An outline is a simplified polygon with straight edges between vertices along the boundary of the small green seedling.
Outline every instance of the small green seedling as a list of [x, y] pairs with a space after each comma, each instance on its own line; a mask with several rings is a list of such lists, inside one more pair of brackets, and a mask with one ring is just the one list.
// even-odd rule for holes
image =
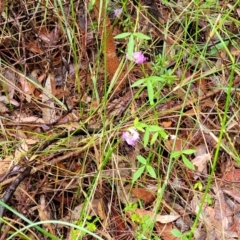
[[186, 156], [186, 155], [190, 155], [194, 153], [196, 151], [192, 149], [188, 149], [186, 150], [180, 151], [176, 151], [171, 153], [170, 158], [179, 159], [177, 158], [182, 158], [183, 162], [187, 168], [192, 169], [190, 170], [195, 170], [195, 166], [193, 164]]

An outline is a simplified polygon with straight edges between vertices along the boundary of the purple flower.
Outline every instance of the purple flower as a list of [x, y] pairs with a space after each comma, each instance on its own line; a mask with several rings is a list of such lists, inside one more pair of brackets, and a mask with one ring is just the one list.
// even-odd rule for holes
[[120, 18], [120, 16], [122, 13], [123, 9], [121, 8], [117, 8], [119, 9], [115, 9], [114, 12], [114, 17], [119, 18]]
[[147, 60], [147, 59], [143, 54], [142, 52], [134, 52], [132, 55], [132, 59], [130, 59], [128, 55], [127, 56], [128, 59], [132, 60], [137, 64], [141, 64]]
[[136, 142], [138, 141], [140, 137], [139, 134], [134, 127], [130, 128], [129, 127], [128, 131], [122, 133], [122, 137], [124, 141], [125, 140], [126, 141], [128, 145], [133, 146], [135, 146]]

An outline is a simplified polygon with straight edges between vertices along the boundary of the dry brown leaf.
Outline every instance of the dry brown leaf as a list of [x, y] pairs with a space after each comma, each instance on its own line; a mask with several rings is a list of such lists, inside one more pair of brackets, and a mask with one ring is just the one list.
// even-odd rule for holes
[[19, 80], [22, 88], [22, 91], [27, 94], [33, 94], [36, 87], [35, 86], [35, 85], [28, 80], [27, 79], [25, 76], [20, 75], [20, 76]]
[[211, 154], [205, 154], [198, 156], [193, 159], [192, 161], [193, 165], [197, 167], [197, 169], [196, 170], [201, 173], [205, 170], [203, 169], [206, 169], [208, 161], [212, 160], [211, 159]]
[[16, 149], [14, 154], [15, 160], [20, 160], [23, 155], [25, 155], [28, 150], [28, 146], [24, 140]]
[[[39, 217], [41, 221], [46, 221], [51, 219], [51, 214], [49, 208], [48, 209], [46, 202], [45, 197], [46, 196], [42, 195], [40, 197], [40, 205], [38, 207]], [[42, 225], [44, 226], [44, 227], [49, 230], [52, 235], [54, 235], [54, 231], [52, 225], [50, 223], [46, 223]]]
[[229, 172], [224, 176], [224, 180], [230, 181], [233, 182], [239, 182], [240, 180], [240, 169], [235, 169]]
[[55, 87], [53, 81], [54, 83], [54, 80], [53, 75], [49, 74], [46, 80], [45, 86], [45, 90], [42, 94], [42, 104], [43, 102], [46, 107], [43, 107], [41, 108], [42, 112], [42, 117], [46, 124], [47, 123], [51, 123], [55, 121], [56, 120], [55, 107], [54, 101], [53, 98], [53, 91]]
[[[184, 149], [184, 145], [186, 144], [182, 139], [178, 138], [176, 140], [172, 139], [171, 139], [167, 141], [165, 141], [165, 145], [167, 149], [169, 152], [174, 151], [182, 151]], [[171, 148], [173, 148], [173, 144], [174, 146], [174, 149]], [[174, 145], [174, 141], [175, 141], [175, 145]]]
[[123, 218], [122, 217], [114, 207], [113, 205], [111, 208], [111, 211], [112, 215], [111, 222], [113, 222], [116, 229], [114, 232], [115, 232], [115, 236], [119, 236], [118, 237], [122, 235], [125, 235], [125, 233], [127, 230], [127, 226]]
[[[233, 232], [225, 230], [224, 229], [223, 225], [222, 227], [222, 222], [218, 220], [215, 218], [216, 214], [215, 210], [211, 207], [206, 204], [204, 204], [203, 208], [200, 215], [200, 219], [203, 221], [208, 233], [212, 235], [212, 237], [216, 237], [213, 239], [223, 239], [222, 236], [223, 231], [226, 238], [229, 237], [233, 237], [233, 238], [237, 237], [237, 234]], [[192, 199], [191, 204], [192, 208], [196, 215], [197, 214], [198, 214], [200, 203], [201, 205], [201, 196], [198, 197], [196, 196]]]
[[169, 223], [174, 221], [180, 217], [181, 216], [176, 214], [172, 215], [164, 215], [156, 214], [155, 216], [154, 212], [142, 209], [137, 208], [133, 211], [135, 212], [126, 212], [131, 215], [134, 213], [138, 214], [140, 217], [149, 216], [151, 219], [164, 224]]
[[31, 123], [29, 122], [34, 123], [43, 123], [44, 125], [45, 121], [41, 118], [33, 116], [27, 117], [23, 117], [19, 116], [18, 118], [13, 121], [14, 122], [20, 123], [18, 122], [25, 123]]
[[161, 126], [166, 128], [171, 127], [172, 123], [172, 121], [165, 121], [160, 123]]
[[39, 42], [38, 40], [34, 40], [36, 41], [27, 42], [26, 44], [26, 48], [30, 51], [34, 53], [40, 54], [44, 52], [44, 49], [40, 47]]
[[7, 98], [9, 97], [4, 96], [0, 96], [0, 102], [2, 102], [6, 104], [11, 104], [15, 106], [19, 106], [19, 104], [16, 100], [12, 99]]
[[0, 160], [0, 175], [4, 175], [3, 174], [5, 175], [10, 169], [12, 167], [14, 163], [14, 157], [12, 156], [9, 156], [5, 157], [6, 158]]
[[155, 200], [155, 194], [152, 192], [144, 188], [133, 188], [132, 190], [132, 194], [136, 197], [142, 200], [147, 204], [149, 204]]
[[39, 29], [38, 33], [38, 37], [44, 42], [47, 43], [49, 43], [49, 44], [54, 42], [54, 41], [58, 40], [60, 32], [60, 30], [56, 25], [55, 28], [51, 31], [50, 31], [44, 26], [43, 26]]
[[174, 229], [171, 223], [166, 224], [156, 223], [155, 226], [156, 230], [158, 234], [161, 238], [161, 239], [166, 240], [178, 240], [178, 238], [174, 237], [171, 233], [172, 230]]
[[7, 68], [3, 73], [4, 78], [5, 78], [3, 82], [2, 81], [3, 88], [7, 90], [8, 94], [8, 98], [12, 100], [14, 95], [15, 91], [16, 86], [15, 88], [16, 81], [18, 77], [15, 71], [13, 70], [15, 69]]
[[230, 196], [239, 203], [240, 203], [240, 194], [238, 192], [227, 190], [223, 190], [223, 192]]

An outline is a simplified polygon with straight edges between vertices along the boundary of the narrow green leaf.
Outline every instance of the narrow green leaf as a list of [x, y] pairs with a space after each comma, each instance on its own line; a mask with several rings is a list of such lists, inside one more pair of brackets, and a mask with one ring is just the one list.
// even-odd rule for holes
[[115, 36], [114, 39], [120, 39], [125, 38], [131, 35], [131, 33], [129, 32], [125, 32], [127, 33], [122, 33]]
[[165, 129], [161, 129], [159, 132], [160, 136], [164, 139], [168, 139], [168, 134], [163, 130]]
[[153, 86], [151, 82], [152, 81], [147, 81], [147, 87], [148, 95], [150, 103], [150, 105], [153, 105], [154, 103], [154, 93]]
[[185, 149], [187, 150], [183, 150], [182, 153], [183, 154], [190, 155], [196, 152], [196, 150], [192, 149]]
[[130, 35], [129, 40], [127, 47], [127, 54], [129, 59], [132, 59], [132, 57], [134, 49], [134, 42], [133, 35]]
[[146, 167], [147, 171], [150, 175], [152, 178], [157, 178], [154, 168], [150, 165], [147, 165]]
[[138, 33], [133, 33], [133, 36], [141, 39], [147, 40], [151, 40], [151, 37], [148, 36], [144, 34], [137, 32]]
[[150, 133], [148, 129], [146, 127], [146, 130], [144, 134], [143, 141], [144, 139], [144, 147], [146, 147], [149, 141], [149, 139]]
[[182, 159], [186, 167], [192, 170], [195, 170], [195, 166], [191, 163], [193, 162], [190, 162], [189, 158], [188, 160], [187, 157], [184, 155], [182, 155]]
[[150, 145], [153, 145], [157, 139], [159, 134], [158, 132], [155, 132], [152, 137], [151, 140]]
[[132, 180], [133, 183], [141, 176], [145, 169], [145, 166], [143, 166], [139, 168], [134, 174]]
[[224, 41], [217, 44], [212, 47], [210, 53], [209, 51], [209, 56], [213, 56], [214, 55], [219, 51], [220, 51], [225, 48], [229, 45], [229, 39], [228, 41]]
[[143, 156], [139, 155], [138, 154], [137, 159], [138, 161], [145, 165], [146, 165], [147, 161], [146, 160]]
[[171, 153], [170, 156], [172, 158], [177, 158], [182, 155], [182, 152], [180, 151], [175, 151]]
[[131, 85], [131, 87], [136, 87], [143, 84], [144, 82], [146, 85], [146, 80], [145, 79], [142, 79], [138, 80]]
[[156, 76], [150, 76], [145, 79], [148, 80], [152, 82], [163, 81], [163, 78]]
[[163, 129], [159, 126], [155, 125], [148, 125], [148, 128], [150, 132], [156, 132], [161, 130]]

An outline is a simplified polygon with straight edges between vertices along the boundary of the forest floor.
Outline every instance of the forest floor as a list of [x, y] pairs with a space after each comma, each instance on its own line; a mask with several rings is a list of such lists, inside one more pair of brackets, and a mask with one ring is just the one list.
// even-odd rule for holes
[[1, 188], [0, 211], [0, 240], [9, 239], [62, 239], [66, 240], [89, 239], [125, 240], [136, 239], [161, 239], [165, 240], [182, 239], [186, 240], [239, 239], [240, 231], [240, 110], [239, 106], [240, 72], [240, 1], [224, 1], [210, 0], [202, 1], [130, 0], [108, 1], [99, 0], [8, 1], [0, 0], [0, 66], [0, 180]]

